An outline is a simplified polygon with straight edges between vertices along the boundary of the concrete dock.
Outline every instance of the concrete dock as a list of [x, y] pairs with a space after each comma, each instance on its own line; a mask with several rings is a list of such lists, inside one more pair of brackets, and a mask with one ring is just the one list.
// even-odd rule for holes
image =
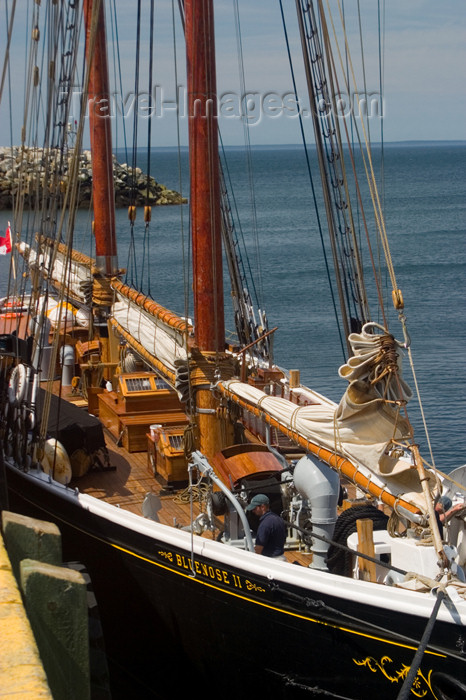
[[52, 700], [52, 696], [33, 633], [23, 604], [21, 596], [4, 543], [3, 538], [0, 534], [0, 697], [4, 700], [19, 700], [36, 700], [47, 699]]
[[61, 533], [55, 524], [3, 510], [1, 514], [2, 534], [0, 538], [0, 698], [31, 700], [51, 699], [56, 700], [90, 700], [91, 696], [88, 583], [77, 562], [64, 564], [62, 560]]

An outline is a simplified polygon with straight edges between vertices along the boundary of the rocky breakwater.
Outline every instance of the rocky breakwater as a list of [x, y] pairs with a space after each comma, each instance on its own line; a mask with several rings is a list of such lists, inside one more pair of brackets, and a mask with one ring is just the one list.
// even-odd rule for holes
[[[2, 147], [0, 151], [0, 209], [6, 210], [14, 208], [14, 202], [18, 196], [24, 197], [24, 208], [32, 208], [42, 202], [44, 196], [54, 192], [60, 206], [63, 202], [68, 185], [74, 154], [71, 149], [66, 152], [53, 149], [10, 147]], [[115, 207], [181, 204], [188, 201], [177, 192], [169, 189], [152, 178], [143, 173], [141, 169], [118, 163], [113, 156]], [[77, 206], [84, 209], [90, 205], [92, 194], [92, 168], [90, 151], [83, 151], [79, 156], [78, 169]]]

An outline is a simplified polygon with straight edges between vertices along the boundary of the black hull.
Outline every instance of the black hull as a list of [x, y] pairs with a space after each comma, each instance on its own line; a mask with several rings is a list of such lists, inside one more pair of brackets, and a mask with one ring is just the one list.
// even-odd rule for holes
[[[196, 554], [194, 561], [196, 576], [190, 575], [190, 551], [133, 530], [83, 508], [75, 497], [66, 498], [14, 469], [7, 469], [11, 510], [56, 522], [62, 532], [64, 561], [79, 560], [88, 568], [99, 606], [109, 664], [113, 698], [170, 698], [200, 689], [210, 697], [252, 697], [261, 692], [274, 698], [337, 697], [357, 700], [396, 699], [426, 625], [427, 619], [350, 600], [246, 571]], [[457, 680], [466, 677], [466, 657], [460, 648], [465, 629], [439, 620], [435, 627], [417, 679], [419, 694], [412, 697], [445, 698], [435, 688], [437, 673]], [[172, 530], [161, 527], [161, 535]]]

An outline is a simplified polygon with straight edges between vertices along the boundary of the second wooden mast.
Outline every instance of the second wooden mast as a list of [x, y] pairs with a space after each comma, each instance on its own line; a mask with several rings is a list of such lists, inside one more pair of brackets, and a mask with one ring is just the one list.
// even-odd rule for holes
[[109, 277], [117, 273], [117, 256], [112, 147], [111, 122], [109, 110], [110, 100], [106, 38], [103, 0], [84, 0], [84, 12], [86, 28], [86, 58], [89, 68], [89, 78], [88, 99], [90, 136], [92, 156], [92, 176], [94, 220], [94, 231], [96, 243], [96, 265], [103, 277]]
[[223, 361], [225, 346], [220, 196], [216, 79], [213, 0], [185, 0], [185, 35], [186, 41], [190, 162], [190, 186], [195, 332], [195, 344], [199, 352], [200, 365], [196, 366], [196, 407], [200, 438], [200, 449], [210, 459], [222, 446], [222, 431], [217, 415], [218, 404], [209, 388]]

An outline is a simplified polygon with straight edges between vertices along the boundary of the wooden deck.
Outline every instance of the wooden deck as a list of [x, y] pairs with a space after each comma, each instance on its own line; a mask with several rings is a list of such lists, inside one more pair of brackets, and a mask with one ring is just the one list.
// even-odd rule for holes
[[[149, 462], [147, 451], [130, 452], [118, 443], [114, 435], [104, 428], [104, 432], [111, 469], [93, 468], [82, 476], [73, 478], [70, 485], [84, 493], [138, 515], [143, 516], [143, 503], [147, 494], [154, 494], [158, 499], [159, 508], [156, 518], [165, 525], [179, 527], [189, 527], [191, 520], [201, 512], [196, 494], [192, 507], [188, 488], [178, 488], [168, 487], [157, 479]], [[63, 386], [57, 380], [53, 382], [52, 392], [87, 412], [89, 403], [79, 394], [73, 393], [72, 388]], [[304, 551], [291, 550], [284, 553], [286, 557], [291, 563], [309, 566], [313, 555]], [[217, 539], [223, 528], [222, 518], [215, 521], [216, 529], [204, 532], [203, 537]], [[6, 328], [4, 322], [2, 330], [10, 333], [13, 328]], [[41, 382], [42, 387], [46, 388], [47, 382]], [[9, 322], [11, 326], [16, 319]]]
[[[93, 469], [85, 475], [72, 481], [72, 485], [76, 487], [82, 492], [142, 516], [142, 504], [147, 493], [152, 493], [158, 496], [162, 507], [158, 512], [159, 522], [168, 525], [188, 526], [191, 521], [191, 509], [188, 489], [173, 489], [165, 487], [158, 481], [149, 465], [147, 452], [137, 452], [129, 453], [123, 447], [119, 447], [107, 433], [106, 440], [110, 458], [110, 464], [115, 470], [105, 470]], [[194, 515], [199, 515], [199, 506], [194, 502]], [[219, 535], [218, 531], [212, 535]]]
[[[161, 523], [172, 526], [188, 526], [191, 521], [191, 509], [188, 489], [181, 489], [168, 492], [156, 479], [147, 463], [147, 453], [128, 453], [122, 448], [117, 447], [109, 437], [107, 441], [111, 465], [116, 467], [115, 471], [100, 471], [94, 470], [72, 482], [80, 491], [142, 516], [142, 503], [146, 494], [150, 492], [159, 496], [162, 508], [157, 514]], [[285, 553], [286, 558], [292, 563], [308, 566], [312, 560], [312, 554], [292, 550]], [[217, 521], [218, 527], [212, 532], [207, 531], [202, 535], [207, 538], [216, 539], [221, 530], [221, 522]], [[194, 517], [200, 513], [198, 504], [194, 501]]]
[[[149, 465], [147, 452], [128, 453], [123, 447], [118, 447], [110, 434], [106, 433], [106, 441], [110, 458], [110, 463], [114, 470], [106, 471], [95, 469], [83, 476], [72, 481], [72, 486], [76, 487], [82, 492], [142, 516], [142, 505], [147, 492], [159, 496], [161, 507], [157, 514], [160, 522], [167, 525], [180, 527], [189, 526], [191, 519], [191, 508], [188, 488], [168, 489], [158, 481]], [[286, 558], [292, 563], [308, 566], [312, 560], [312, 554], [303, 551], [291, 550], [285, 553]], [[222, 528], [221, 520], [217, 520], [215, 531], [205, 531], [203, 537], [216, 539]], [[194, 518], [201, 512], [196, 499], [193, 504]], [[79, 403], [84, 407], [82, 399]]]

